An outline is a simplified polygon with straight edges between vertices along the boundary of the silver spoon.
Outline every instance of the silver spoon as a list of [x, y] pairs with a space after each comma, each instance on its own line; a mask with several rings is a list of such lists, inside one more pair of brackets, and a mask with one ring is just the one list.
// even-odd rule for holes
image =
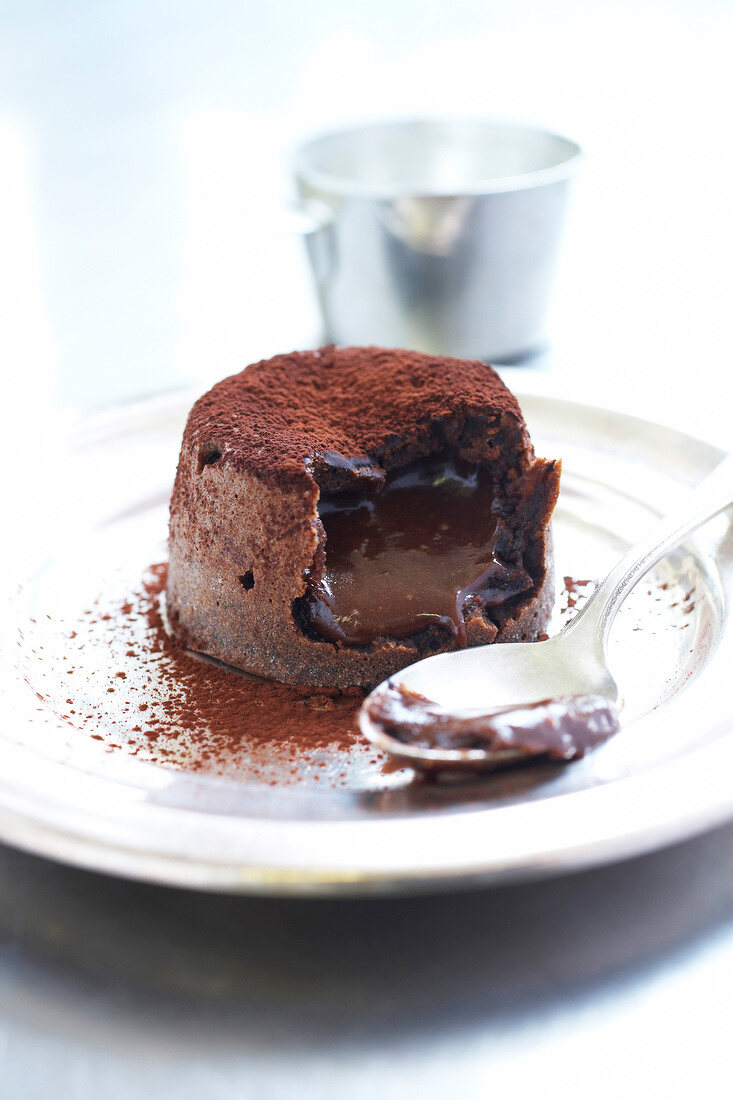
[[360, 730], [374, 745], [411, 765], [424, 768], [491, 768], [514, 762], [523, 757], [543, 754], [534, 749], [505, 742], [503, 747], [425, 747], [425, 739], [416, 745], [398, 737], [410, 715], [398, 702], [394, 721], [385, 727], [375, 716], [381, 706], [405, 692], [408, 701], [416, 697], [429, 705], [429, 714], [471, 722], [487, 715], [497, 715], [500, 722], [531, 705], [562, 698], [595, 697], [611, 714], [618, 699], [618, 688], [608, 668], [606, 653], [611, 625], [624, 600], [649, 569], [693, 531], [733, 503], [733, 453], [725, 458], [676, 508], [658, 521], [645, 540], [631, 548], [611, 571], [571, 622], [555, 637], [541, 642], [496, 644], [437, 655], [418, 661], [380, 684], [365, 701], [360, 712]]

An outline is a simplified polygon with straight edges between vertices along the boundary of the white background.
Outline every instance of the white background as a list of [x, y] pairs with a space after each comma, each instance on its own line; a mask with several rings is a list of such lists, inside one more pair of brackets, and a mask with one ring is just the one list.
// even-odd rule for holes
[[92, 405], [193, 379], [223, 375], [264, 354], [311, 344], [319, 336], [300, 243], [281, 231], [276, 214], [289, 186], [287, 163], [292, 143], [321, 128], [355, 119], [451, 112], [487, 114], [535, 122], [568, 134], [583, 144], [589, 158], [577, 184], [551, 321], [556, 386], [582, 387], [582, 397], [611, 398], [632, 384], [638, 412], [670, 419], [683, 407], [688, 428], [702, 430], [713, 387], [727, 395], [733, 282], [733, 159], [730, 122], [733, 7], [729, 3], [623, 2], [353, 2], [255, 3], [172, 1], [5, 0], [0, 9], [0, 332], [6, 387], [58, 405]]

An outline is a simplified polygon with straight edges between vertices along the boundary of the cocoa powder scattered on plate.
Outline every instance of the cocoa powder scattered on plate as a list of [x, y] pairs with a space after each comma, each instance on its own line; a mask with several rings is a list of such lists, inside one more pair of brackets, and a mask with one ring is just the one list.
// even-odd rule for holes
[[[317, 769], [328, 769], [329, 782], [339, 781], [339, 764], [360, 739], [357, 716], [364, 692], [337, 693], [294, 687], [253, 677], [187, 652], [172, 637], [165, 627], [164, 602], [167, 566], [162, 563], [151, 566], [137, 588], [115, 604], [99, 604], [84, 611], [84, 627], [74, 631], [75, 647], [82, 655], [94, 647], [107, 646], [110, 662], [105, 682], [94, 690], [80, 684], [80, 695], [55, 708], [61, 718], [112, 747], [157, 764], [266, 782], [300, 782], [304, 768], [317, 780]], [[369, 764], [377, 763], [375, 751], [365, 746]]]

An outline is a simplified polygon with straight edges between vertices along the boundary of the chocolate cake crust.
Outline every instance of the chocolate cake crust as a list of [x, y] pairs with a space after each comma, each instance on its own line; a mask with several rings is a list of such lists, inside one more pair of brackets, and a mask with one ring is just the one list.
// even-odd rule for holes
[[318, 514], [319, 496], [379, 485], [389, 473], [425, 456], [451, 455], [468, 462], [490, 466], [495, 490], [492, 508], [497, 518], [496, 551], [507, 564], [524, 567], [532, 579], [531, 590], [488, 608], [468, 599], [464, 609], [467, 645], [506, 640], [533, 640], [545, 627], [553, 601], [552, 552], [548, 525], [559, 487], [560, 463], [536, 458], [518, 404], [493, 370], [485, 364], [388, 349], [328, 347], [264, 360], [217, 384], [194, 405], [186, 425], [171, 506], [168, 612], [173, 631], [184, 644], [244, 670], [289, 683], [327, 687], [370, 686], [422, 656], [455, 648], [455, 639], [435, 625], [402, 639], [383, 637], [361, 646], [339, 645], [318, 636], [302, 613], [302, 599], [328, 552]]

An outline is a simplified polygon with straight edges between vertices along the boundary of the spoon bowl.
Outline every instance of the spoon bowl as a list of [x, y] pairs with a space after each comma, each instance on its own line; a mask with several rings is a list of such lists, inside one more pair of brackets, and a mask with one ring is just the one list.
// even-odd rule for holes
[[551, 639], [529, 643], [502, 643], [442, 654], [416, 662], [391, 679], [396, 680], [408, 690], [427, 697], [444, 709], [455, 713], [483, 710], [489, 705], [494, 708], [538, 702], [552, 697], [593, 693], [615, 701], [618, 696], [618, 689], [605, 663], [605, 655], [600, 646], [594, 646], [595, 636], [583, 627], [582, 612], [559, 634]]
[[[487, 700], [491, 700], [490, 711], [499, 718], [515, 713], [525, 706], [559, 698], [595, 696], [616, 703], [618, 688], [607, 667], [590, 619], [583, 625], [582, 611], [561, 633], [551, 639], [530, 643], [505, 643], [438, 655], [417, 662], [375, 689], [369, 699], [378, 704], [393, 695], [396, 686], [435, 705], [441, 711], [467, 723], [482, 718], [488, 711]], [[490, 769], [514, 763], [530, 755], [526, 748], [447, 747], [443, 745], [430, 748], [401, 739], [373, 718], [374, 708], [363, 707], [360, 717], [361, 730], [374, 745], [405, 762], [426, 769]]]

